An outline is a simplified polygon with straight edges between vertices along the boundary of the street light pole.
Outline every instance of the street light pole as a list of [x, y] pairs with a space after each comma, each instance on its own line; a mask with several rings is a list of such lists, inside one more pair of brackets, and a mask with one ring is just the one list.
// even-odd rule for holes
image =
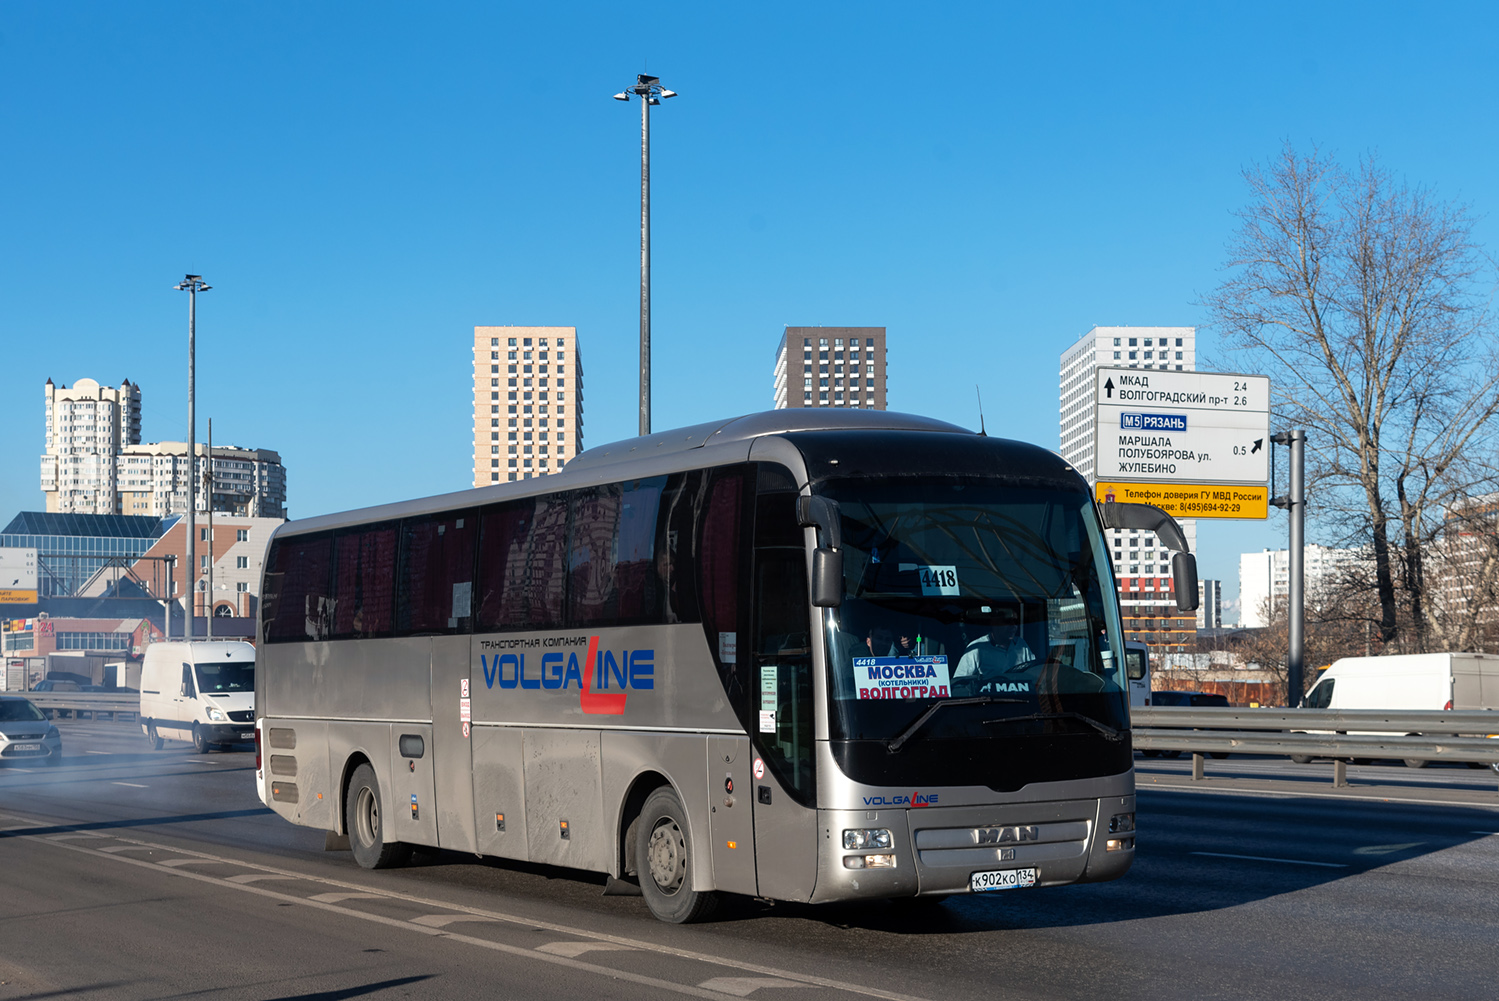
[[1290, 446], [1290, 481], [1287, 495], [1272, 499], [1271, 504], [1287, 509], [1289, 515], [1288, 584], [1288, 606], [1287, 705], [1291, 708], [1299, 707], [1303, 695], [1305, 643], [1304, 626], [1305, 598], [1305, 574], [1304, 570], [1306, 497], [1305, 492], [1305, 454], [1306, 432], [1300, 428], [1272, 435], [1273, 443]]
[[656, 77], [638, 73], [636, 84], [615, 95], [615, 100], [628, 101], [632, 95], [639, 98], [641, 103], [641, 276], [640, 299], [640, 376], [639, 435], [644, 436], [651, 433], [651, 363], [650, 328], [651, 324], [650, 283], [650, 108], [665, 99], [677, 96], [676, 92], [663, 88]]
[[195, 449], [195, 300], [197, 292], [211, 289], [199, 275], [187, 274], [181, 283], [172, 288], [189, 291], [188, 372], [188, 432], [187, 437], [188, 485], [186, 539], [186, 554], [187, 570], [184, 583], [187, 598], [184, 637], [188, 642], [194, 638], [194, 615], [196, 578], [195, 533], [196, 460]]

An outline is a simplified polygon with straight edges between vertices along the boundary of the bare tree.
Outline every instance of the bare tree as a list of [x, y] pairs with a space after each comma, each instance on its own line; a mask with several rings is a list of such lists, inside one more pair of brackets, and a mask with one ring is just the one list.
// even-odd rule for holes
[[1486, 307], [1492, 268], [1472, 239], [1473, 219], [1464, 207], [1438, 201], [1426, 190], [1408, 188], [1368, 157], [1350, 172], [1316, 150], [1304, 156], [1287, 146], [1275, 163], [1245, 171], [1253, 197], [1229, 246], [1228, 277], [1206, 302], [1229, 347], [1255, 353], [1272, 374], [1278, 421], [1308, 429], [1309, 484], [1313, 511], [1370, 553], [1378, 645], [1413, 651], [1426, 649], [1433, 598], [1426, 555], [1447, 511], [1488, 486], [1499, 400], [1499, 376]]

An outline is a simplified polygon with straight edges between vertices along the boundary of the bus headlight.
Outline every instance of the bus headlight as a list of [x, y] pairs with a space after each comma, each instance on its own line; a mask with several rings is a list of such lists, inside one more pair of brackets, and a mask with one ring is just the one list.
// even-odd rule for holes
[[848, 850], [875, 849], [890, 849], [893, 845], [893, 838], [891, 832], [887, 829], [857, 829], [843, 831], [842, 836], [843, 849]]
[[223, 711], [214, 707], [207, 708], [207, 715], [210, 721], [217, 722], [226, 722], [227, 718]]
[[1115, 834], [1133, 832], [1135, 828], [1135, 813], [1125, 813], [1112, 816], [1109, 822], [1108, 833]]

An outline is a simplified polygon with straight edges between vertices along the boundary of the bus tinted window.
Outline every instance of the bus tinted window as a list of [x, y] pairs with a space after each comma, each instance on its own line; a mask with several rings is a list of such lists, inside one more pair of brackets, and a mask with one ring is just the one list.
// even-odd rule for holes
[[657, 518], [665, 476], [618, 485], [609, 485], [573, 493], [573, 509], [570, 533], [568, 626], [585, 627], [660, 622], [662, 592], [656, 566]]
[[731, 696], [737, 694], [734, 673], [737, 651], [741, 574], [741, 526], [745, 489], [745, 473], [743, 468], [727, 468], [713, 472], [703, 504], [699, 553], [699, 591], [704, 627], [721, 675]]
[[537, 497], [526, 565], [527, 627], [535, 629], [559, 628], [565, 626], [564, 609], [568, 547], [567, 542], [567, 526], [568, 506], [566, 495]]
[[447, 633], [468, 631], [471, 613], [476, 526], [475, 512], [470, 510], [403, 521], [401, 529], [400, 564], [397, 579], [396, 630], [400, 633]]
[[270, 554], [270, 568], [266, 574], [265, 615], [265, 637], [268, 642], [294, 642], [328, 638], [331, 622], [331, 597], [329, 593], [332, 539], [328, 533], [277, 540]]
[[334, 604], [332, 638], [352, 638], [389, 635], [393, 626], [395, 571], [397, 553], [398, 531], [395, 522], [361, 528], [338, 536], [335, 541]]
[[530, 532], [535, 504], [533, 499], [527, 498], [485, 509], [482, 520], [479, 565], [478, 610], [475, 629], [482, 632], [524, 628], [528, 620], [528, 579], [527, 566]]

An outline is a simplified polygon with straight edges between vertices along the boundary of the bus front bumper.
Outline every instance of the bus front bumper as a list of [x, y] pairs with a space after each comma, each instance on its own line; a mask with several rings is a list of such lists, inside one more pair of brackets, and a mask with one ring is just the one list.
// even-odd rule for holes
[[[975, 807], [927, 807], [873, 811], [821, 810], [819, 871], [813, 901], [828, 901], [880, 897], [943, 896], [985, 889], [1027, 888], [1109, 880], [1121, 877], [1134, 859], [1134, 795], [1130, 796]], [[889, 848], [879, 847], [885, 840], [882, 831], [889, 831]]]

